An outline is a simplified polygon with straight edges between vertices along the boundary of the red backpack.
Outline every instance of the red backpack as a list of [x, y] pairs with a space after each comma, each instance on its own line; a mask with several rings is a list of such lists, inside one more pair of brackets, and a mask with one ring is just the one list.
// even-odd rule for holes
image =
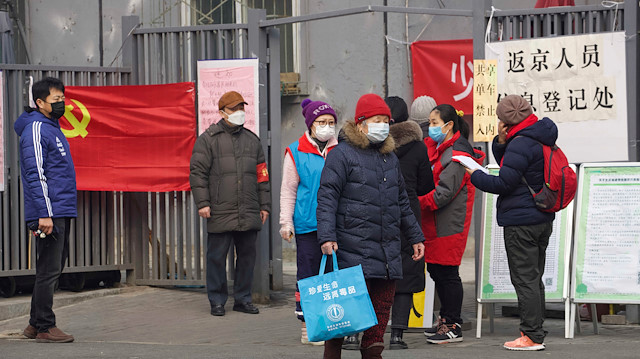
[[549, 146], [541, 144], [543, 149], [544, 163], [544, 183], [541, 190], [537, 193], [531, 188], [523, 175], [522, 179], [529, 189], [535, 201], [537, 208], [544, 212], [557, 212], [565, 208], [573, 199], [575, 195], [577, 187], [577, 179], [575, 171], [571, 168], [565, 155], [561, 149], [557, 146]]

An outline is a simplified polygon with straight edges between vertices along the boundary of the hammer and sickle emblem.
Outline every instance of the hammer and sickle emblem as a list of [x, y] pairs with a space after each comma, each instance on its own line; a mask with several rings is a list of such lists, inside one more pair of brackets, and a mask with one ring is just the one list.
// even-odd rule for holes
[[71, 111], [74, 109], [74, 106], [70, 104], [65, 106], [65, 112], [64, 116], [73, 128], [72, 130], [62, 129], [63, 134], [68, 138], [73, 138], [79, 135], [84, 138], [88, 135], [88, 131], [86, 129], [91, 119], [90, 113], [84, 105], [80, 102], [74, 99], [70, 99], [81, 111], [83, 116], [80, 122]]

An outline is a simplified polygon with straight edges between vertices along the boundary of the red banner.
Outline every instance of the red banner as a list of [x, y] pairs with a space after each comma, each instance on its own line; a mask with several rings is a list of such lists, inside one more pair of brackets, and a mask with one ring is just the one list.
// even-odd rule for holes
[[449, 104], [462, 111], [466, 114], [472, 114], [473, 104], [473, 46], [472, 39], [465, 39], [461, 40], [431, 41], [414, 42], [411, 46], [414, 90], [414, 98], [424, 95], [433, 97], [437, 104]]
[[196, 128], [194, 83], [186, 82], [166, 85], [66, 87], [66, 113], [60, 121], [63, 132], [69, 141], [77, 175], [77, 190], [101, 191], [160, 192], [189, 190], [189, 161], [195, 141]]

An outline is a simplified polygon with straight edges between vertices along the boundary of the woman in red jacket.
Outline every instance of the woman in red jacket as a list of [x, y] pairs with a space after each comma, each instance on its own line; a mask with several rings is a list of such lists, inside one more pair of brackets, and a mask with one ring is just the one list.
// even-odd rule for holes
[[435, 189], [420, 198], [422, 214], [422, 227], [425, 237], [425, 259], [428, 271], [434, 282], [441, 303], [440, 316], [437, 326], [426, 330], [424, 334], [428, 337], [427, 342], [438, 344], [463, 341], [461, 327], [462, 319], [460, 315], [463, 297], [463, 288], [459, 273], [459, 268], [466, 245], [470, 224], [475, 192], [468, 173], [456, 157], [461, 156], [469, 157], [481, 164], [486, 154], [473, 148], [467, 139], [469, 127], [452, 105], [443, 104], [435, 107], [429, 115], [429, 137], [425, 139], [430, 161], [433, 167]]

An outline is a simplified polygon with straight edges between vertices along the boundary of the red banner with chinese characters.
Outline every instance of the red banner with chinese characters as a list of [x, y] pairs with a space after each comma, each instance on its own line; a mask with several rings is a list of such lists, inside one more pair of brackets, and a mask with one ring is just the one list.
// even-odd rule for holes
[[196, 128], [194, 83], [186, 82], [165, 85], [65, 87], [66, 113], [59, 121], [63, 131], [69, 142], [77, 176], [77, 190], [101, 191], [158, 192], [189, 190], [189, 161], [195, 141]]
[[462, 111], [466, 114], [472, 114], [473, 102], [473, 46], [472, 39], [463, 39], [461, 40], [429, 41], [421, 41], [415, 42], [411, 45], [414, 92], [414, 98], [424, 95], [433, 97], [437, 104], [449, 104]]

